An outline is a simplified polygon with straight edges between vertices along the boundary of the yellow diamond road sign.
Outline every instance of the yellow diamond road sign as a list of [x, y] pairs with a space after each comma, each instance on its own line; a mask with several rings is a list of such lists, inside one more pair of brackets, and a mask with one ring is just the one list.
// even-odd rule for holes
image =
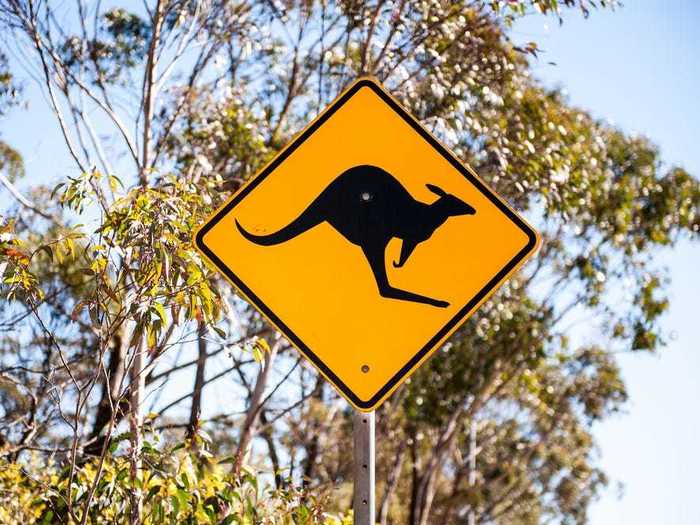
[[196, 246], [266, 318], [296, 346], [351, 404], [362, 410], [373, 410], [438, 348], [539, 246], [538, 233], [427, 131], [374, 80], [360, 79], [342, 94], [259, 173], [208, 219], [195, 235]]

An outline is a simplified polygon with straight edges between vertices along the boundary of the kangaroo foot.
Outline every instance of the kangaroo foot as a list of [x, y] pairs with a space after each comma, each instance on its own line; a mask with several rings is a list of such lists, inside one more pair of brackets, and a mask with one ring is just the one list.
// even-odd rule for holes
[[442, 308], [449, 306], [448, 302], [428, 297], [404, 290], [399, 289], [389, 286], [379, 290], [381, 296], [387, 298], [402, 300], [420, 303]]

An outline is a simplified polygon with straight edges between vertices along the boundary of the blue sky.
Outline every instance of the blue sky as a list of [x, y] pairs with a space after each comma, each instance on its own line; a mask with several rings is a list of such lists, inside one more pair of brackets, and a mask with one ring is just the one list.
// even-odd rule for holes
[[[614, 12], [594, 12], [587, 21], [578, 16], [567, 16], [562, 27], [554, 20], [545, 21], [539, 16], [528, 17], [513, 28], [512, 37], [516, 42], [537, 41], [545, 52], [534, 66], [535, 75], [548, 84], [561, 86], [568, 91], [571, 102], [613, 122], [624, 130], [647, 135], [658, 144], [667, 163], [680, 165], [700, 177], [700, 58], [700, 41], [697, 30], [700, 20], [700, 3], [696, 0], [628, 0], [623, 8]], [[699, 316], [700, 283], [696, 271], [700, 257], [700, 246], [688, 242], [659, 254], [658, 262], [669, 266], [671, 308], [663, 323], [667, 332], [675, 336], [658, 355], [620, 355], [619, 359], [631, 398], [625, 412], [596, 427], [602, 463], [612, 482], [607, 492], [593, 507], [590, 521], [594, 525], [697, 525], [700, 521], [700, 510], [697, 500], [700, 466], [700, 378], [700, 358], [697, 335]], [[616, 483], [625, 484], [620, 491]]]
[[[627, 131], [645, 134], [660, 145], [665, 161], [681, 165], [700, 176], [700, 106], [697, 99], [700, 92], [700, 41], [696, 29], [700, 22], [699, 0], [628, 0], [625, 7], [614, 12], [594, 12], [588, 21], [568, 13], [562, 28], [554, 18], [546, 21], [540, 16], [531, 16], [516, 25], [511, 35], [516, 42], [537, 41], [546, 52], [534, 66], [535, 75], [548, 84], [565, 87], [573, 104], [589, 109], [597, 116], [609, 119]], [[606, 494], [593, 506], [591, 522], [595, 525], [697, 525], [700, 521], [700, 510], [696, 504], [700, 466], [700, 379], [700, 358], [695, 327], [699, 320], [700, 281], [695, 272], [700, 256], [700, 245], [683, 244], [659, 254], [658, 263], [669, 265], [671, 309], [664, 322], [667, 332], [675, 335], [669, 346], [654, 356], [634, 354], [618, 356], [631, 396], [626, 412], [596, 427], [602, 465], [613, 480]], [[57, 134], [56, 122], [33, 84], [27, 84], [25, 99], [33, 102], [28, 111], [14, 111], [2, 124], [3, 138], [19, 149], [24, 156], [31, 179], [49, 183], [76, 170]], [[617, 481], [625, 485], [621, 492], [616, 487]]]

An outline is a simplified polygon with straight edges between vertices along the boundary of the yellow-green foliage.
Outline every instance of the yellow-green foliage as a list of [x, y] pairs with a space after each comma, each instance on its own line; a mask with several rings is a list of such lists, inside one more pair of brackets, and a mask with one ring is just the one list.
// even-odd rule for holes
[[143, 524], [283, 525], [292, 524], [347, 525], [352, 523], [351, 515], [333, 516], [322, 512], [325, 496], [297, 488], [291, 483], [280, 489], [271, 487], [255, 472], [245, 467], [238, 478], [231, 473], [230, 458], [216, 459], [198, 446], [194, 447], [190, 443], [160, 450], [146, 444], [143, 450], [143, 470], [134, 484], [130, 479], [128, 457], [121, 455], [107, 457], [100, 467], [100, 460], [96, 458], [71, 470], [51, 463], [42, 465], [34, 459], [23, 465], [0, 459], [0, 522], [4, 525], [27, 524], [69, 524], [82, 522], [86, 507], [88, 513], [85, 524], [117, 524], [128, 523], [131, 493], [142, 489], [144, 496]]

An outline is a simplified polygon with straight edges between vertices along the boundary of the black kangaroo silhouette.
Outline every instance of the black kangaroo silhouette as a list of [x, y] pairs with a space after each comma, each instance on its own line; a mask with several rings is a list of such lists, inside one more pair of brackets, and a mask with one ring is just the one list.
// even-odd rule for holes
[[396, 269], [404, 265], [418, 244], [426, 240], [451, 216], [475, 214], [475, 208], [430, 183], [425, 186], [440, 198], [431, 204], [419, 202], [391, 175], [381, 168], [369, 165], [361, 165], [346, 170], [324, 189], [316, 199], [293, 221], [278, 231], [267, 235], [257, 235], [249, 232], [236, 220], [237, 229], [249, 241], [259, 245], [268, 246], [283, 243], [326, 221], [346, 239], [362, 249], [374, 275], [381, 297], [427, 304], [438, 307], [448, 307], [448, 302], [393, 287], [388, 280], [385, 265], [385, 248], [393, 236], [402, 239], [402, 246], [399, 260], [392, 263]]

